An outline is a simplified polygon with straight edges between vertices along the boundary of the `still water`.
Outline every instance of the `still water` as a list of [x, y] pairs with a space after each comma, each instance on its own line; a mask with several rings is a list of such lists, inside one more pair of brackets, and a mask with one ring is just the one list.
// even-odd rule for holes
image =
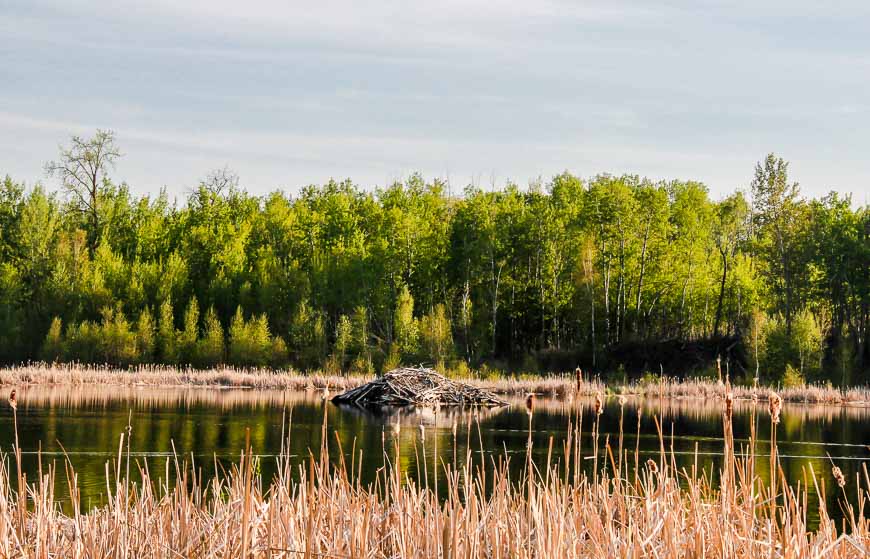
[[[249, 428], [253, 453], [260, 456], [260, 470], [267, 482], [273, 477], [284, 434], [290, 424], [287, 449], [300, 464], [311, 453], [318, 456], [325, 430], [333, 460], [342, 453], [350, 460], [351, 448], [363, 453], [360, 472], [364, 481], [373, 481], [384, 460], [384, 447], [393, 460], [397, 441], [401, 468], [412, 478], [425, 471], [434, 477], [436, 452], [440, 462], [464, 464], [466, 452], [488, 464], [508, 456], [510, 468], [520, 473], [529, 439], [529, 419], [523, 401], [517, 398], [509, 407], [474, 412], [415, 410], [377, 414], [324, 402], [319, 393], [237, 389], [92, 386], [32, 387], [18, 388], [18, 432], [28, 479], [36, 480], [41, 456], [43, 470], [52, 462], [57, 466], [56, 498], [69, 504], [64, 464], [67, 459], [78, 473], [83, 509], [102, 504], [106, 497], [106, 473], [114, 470], [121, 435], [130, 428], [130, 454], [132, 463], [148, 466], [154, 477], [163, 477], [175, 454], [207, 477], [239, 460]], [[826, 487], [828, 511], [834, 517], [841, 517], [840, 493], [831, 475], [832, 462], [841, 468], [848, 479], [847, 498], [856, 502], [855, 479], [860, 475], [863, 483], [870, 454], [870, 407], [857, 407], [786, 404], [776, 436], [783, 469], [791, 484], [810, 482], [809, 519], [818, 515], [810, 468]], [[723, 452], [721, 401], [629, 399], [622, 409], [613, 397], [606, 402], [598, 437], [602, 448], [607, 440], [617, 449], [621, 421], [631, 464], [637, 447], [641, 463], [660, 456], [661, 444], [656, 421], [660, 424], [669, 461], [672, 453], [678, 467], [705, 469], [715, 482]], [[542, 465], [551, 451], [552, 462], [564, 462], [562, 455], [571, 422], [582, 421], [584, 455], [591, 454], [594, 413], [588, 400], [542, 400], [537, 401], [531, 424], [532, 458]], [[739, 453], [749, 447], [751, 421], [756, 420], [759, 475], [765, 479], [770, 433], [766, 402], [736, 402], [733, 415], [735, 447]], [[12, 409], [4, 403], [0, 409], [0, 451], [11, 468], [15, 466], [10, 454], [14, 441]], [[584, 460], [585, 468], [592, 468], [592, 460]]]

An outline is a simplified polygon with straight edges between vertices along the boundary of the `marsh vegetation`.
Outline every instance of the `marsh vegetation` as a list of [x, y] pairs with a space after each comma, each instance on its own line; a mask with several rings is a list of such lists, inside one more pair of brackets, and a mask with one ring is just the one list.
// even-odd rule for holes
[[863, 557], [870, 544], [867, 515], [867, 407], [785, 404], [775, 410], [767, 398], [755, 401], [599, 397], [537, 398], [529, 410], [520, 396], [509, 407], [492, 410], [406, 410], [377, 416], [328, 405], [317, 391], [301, 391], [127, 386], [114, 388], [86, 385], [33, 385], [17, 390], [15, 414], [5, 405], [0, 420], [10, 425], [1, 446], [10, 451], [0, 476], [0, 538], [5, 556], [133, 557], [195, 556], [242, 557], [344, 556], [349, 557], [519, 557], [682, 556]]

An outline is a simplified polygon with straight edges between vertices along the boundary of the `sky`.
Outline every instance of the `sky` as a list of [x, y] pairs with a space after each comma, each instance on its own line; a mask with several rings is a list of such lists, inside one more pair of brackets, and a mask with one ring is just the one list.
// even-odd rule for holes
[[447, 180], [456, 192], [471, 182], [485, 188], [511, 180], [521, 185], [568, 170], [580, 176], [631, 173], [655, 179], [690, 179], [705, 182], [716, 199], [750, 183], [755, 163], [771, 151], [791, 161], [790, 174], [806, 195], [816, 197], [833, 190], [852, 194], [857, 205], [870, 201], [870, 2], [652, 0], [599, 2], [510, 0], [366, 1], [211, 0], [207, 2], [103, 0], [0, 0], [0, 175], [52, 185], [41, 170], [72, 134], [88, 135], [98, 128], [113, 129], [124, 155], [111, 174], [141, 195], [163, 188], [181, 197], [214, 169], [228, 166], [240, 176], [243, 188], [258, 194], [281, 189], [293, 194], [303, 186], [348, 177], [365, 189], [385, 185], [415, 172]]

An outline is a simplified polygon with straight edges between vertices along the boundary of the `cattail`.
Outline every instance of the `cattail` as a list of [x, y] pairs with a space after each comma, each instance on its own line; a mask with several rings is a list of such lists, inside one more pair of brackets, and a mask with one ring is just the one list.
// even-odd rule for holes
[[733, 400], [734, 402], [733, 393], [730, 391], [725, 394], [725, 412], [727, 417], [730, 418], [732, 417], [733, 409]]
[[17, 410], [16, 391], [17, 390], [13, 389], [10, 394], [9, 401], [10, 406], [13, 410]]
[[838, 466], [832, 466], [832, 473], [837, 483], [840, 488], [844, 488], [846, 484], [846, 480], [842, 471]]
[[769, 401], [768, 401], [771, 420], [773, 424], [778, 424], [780, 419], [780, 413], [782, 404], [782, 400], [780, 396], [774, 392], [771, 392], [769, 396]]
[[581, 389], [582, 379], [582, 371], [580, 367], [576, 367], [575, 371], [576, 387], [578, 391]]
[[530, 414], [534, 412], [535, 393], [528, 393], [525, 401], [525, 405], [527, 410]]
[[656, 462], [652, 459], [648, 459], [647, 462], [647, 467], [649, 471], [653, 474], [657, 474], [658, 472], [658, 467]]
[[395, 423], [392, 426], [392, 431], [394, 435], [398, 436], [400, 433], [401, 429], [401, 425], [398, 419], [397, 419]]
[[457, 435], [458, 427], [457, 422], [454, 418], [454, 420], [452, 424], [452, 434], [454, 439], [456, 439]]
[[321, 393], [321, 398], [322, 400], [326, 400], [329, 398], [330, 392], [328, 385], [322, 388]]
[[425, 428], [424, 424], [420, 423], [419, 426], [420, 433], [421, 439], [425, 439]]
[[627, 398], [623, 395], [619, 395], [618, 400], [619, 406], [622, 407], [627, 403]]
[[602, 397], [599, 391], [596, 395], [594, 405], [595, 414], [600, 416], [603, 412], [603, 402]]

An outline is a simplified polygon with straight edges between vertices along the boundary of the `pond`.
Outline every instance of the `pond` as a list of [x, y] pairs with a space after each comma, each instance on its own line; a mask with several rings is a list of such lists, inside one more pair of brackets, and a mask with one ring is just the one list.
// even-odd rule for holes
[[[111, 471], [118, 456], [120, 438], [130, 426], [130, 461], [148, 466], [153, 476], [173, 476], [173, 455], [194, 465], [206, 477], [238, 460], [249, 429], [252, 452], [260, 457], [260, 470], [267, 482], [273, 477], [283, 437], [289, 427], [288, 451], [299, 463], [320, 451], [325, 422], [331, 458], [344, 454], [350, 463], [353, 448], [364, 481], [374, 480], [386, 454], [393, 460], [397, 449], [404, 474], [434, 485], [436, 472], [443, 476], [443, 468], [434, 468], [436, 452], [440, 463], [464, 465], [467, 454], [490, 465], [501, 457], [509, 457], [508, 466], [519, 475], [524, 463], [530, 426], [523, 399], [515, 399], [508, 407], [474, 412], [455, 410], [405, 410], [393, 413], [373, 413], [324, 402], [319, 393], [237, 389], [98, 386], [37, 386], [18, 388], [18, 433], [23, 453], [22, 464], [29, 480], [37, 479], [40, 455], [44, 469], [52, 462], [57, 466], [56, 496], [66, 506], [69, 502], [63, 462], [67, 459], [78, 473], [82, 506], [87, 509], [105, 502], [107, 469]], [[810, 468], [825, 486], [828, 510], [832, 517], [841, 517], [840, 495], [831, 474], [832, 463], [840, 467], [848, 479], [847, 497], [856, 502], [855, 476], [864, 478], [870, 454], [870, 407], [785, 404], [777, 434], [782, 467], [790, 483], [810, 486], [808, 514], [812, 524], [819, 514]], [[666, 454], [680, 467], [705, 469], [715, 482], [723, 453], [722, 402], [714, 400], [668, 400], [629, 398], [623, 409], [612, 397], [606, 403], [599, 430], [599, 445], [608, 441], [617, 455], [622, 420], [623, 445], [632, 466], [636, 450], [641, 463], [659, 458], [662, 446], [657, 425], [661, 426]], [[536, 463], [562, 462], [563, 445], [571, 426], [582, 422], [583, 453], [591, 454], [594, 413], [590, 400], [538, 399], [531, 422], [532, 455]], [[752, 422], [757, 426], [758, 475], [767, 480], [770, 425], [766, 402], [736, 402], [733, 415], [735, 447], [738, 453], [748, 451]], [[15, 438], [11, 407], [0, 406], [0, 447], [10, 467], [14, 467], [10, 454]], [[592, 469], [592, 460], [583, 460], [585, 468]], [[428, 480], [421, 480], [421, 472], [428, 472]]]

